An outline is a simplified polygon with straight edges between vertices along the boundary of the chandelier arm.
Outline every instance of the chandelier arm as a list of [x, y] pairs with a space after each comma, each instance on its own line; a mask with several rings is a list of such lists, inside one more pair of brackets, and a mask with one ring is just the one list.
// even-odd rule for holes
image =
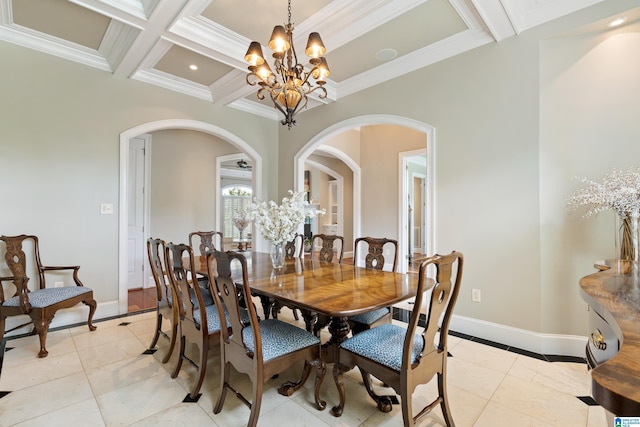
[[327, 89], [322, 86], [318, 86], [306, 93], [309, 94], [318, 90], [322, 92], [323, 93], [318, 95], [318, 97], [321, 99], [325, 99], [327, 96]]

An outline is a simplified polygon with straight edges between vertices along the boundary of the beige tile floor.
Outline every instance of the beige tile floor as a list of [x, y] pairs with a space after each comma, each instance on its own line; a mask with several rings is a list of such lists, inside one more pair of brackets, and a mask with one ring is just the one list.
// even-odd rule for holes
[[[49, 357], [37, 359], [38, 342], [34, 336], [8, 340], [7, 347], [15, 347], [5, 353], [0, 379], [0, 391], [12, 391], [0, 399], [0, 426], [239, 426], [246, 425], [250, 410], [230, 393], [220, 414], [212, 414], [219, 381], [219, 355], [216, 351], [209, 359], [209, 369], [198, 403], [182, 403], [196, 370], [186, 365], [176, 380], [169, 378], [176, 357], [163, 365], [160, 360], [168, 342], [161, 338], [159, 350], [153, 355], [142, 355], [150, 342], [154, 326], [154, 313], [144, 313], [97, 323], [98, 329], [90, 333], [85, 326], [49, 332], [48, 341]], [[458, 426], [494, 427], [499, 426], [569, 426], [608, 427], [604, 409], [598, 406], [588, 406], [575, 396], [590, 396], [590, 378], [585, 364], [548, 362], [506, 351], [461, 338], [451, 337], [448, 380], [450, 403], [454, 419]], [[290, 398], [279, 395], [276, 389], [283, 380], [295, 378], [300, 372], [298, 366], [266, 384], [258, 426], [402, 426], [401, 410], [396, 406], [391, 413], [380, 413], [364, 390], [357, 370], [351, 371], [346, 382], [347, 401], [343, 417], [332, 417], [329, 408], [338, 403], [338, 395], [329, 369], [322, 387], [322, 396], [327, 402], [327, 409], [318, 412], [313, 405], [312, 380]], [[444, 422], [439, 408], [418, 421], [418, 426], [442, 426]], [[414, 397], [414, 411], [426, 396], [435, 394], [434, 383], [417, 388]], [[244, 375], [235, 374], [236, 382], [245, 396], [250, 396], [251, 385]], [[290, 310], [284, 309], [281, 317], [294, 323]]]

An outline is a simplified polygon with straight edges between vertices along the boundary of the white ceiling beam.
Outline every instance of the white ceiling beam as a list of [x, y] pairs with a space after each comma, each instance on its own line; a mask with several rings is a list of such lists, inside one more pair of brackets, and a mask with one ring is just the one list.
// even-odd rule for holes
[[133, 76], [138, 70], [141, 63], [151, 49], [158, 41], [180, 13], [187, 0], [172, 0], [170, 1], [164, 1], [158, 4], [153, 11], [143, 32], [141, 32], [114, 71], [114, 74], [129, 77]]

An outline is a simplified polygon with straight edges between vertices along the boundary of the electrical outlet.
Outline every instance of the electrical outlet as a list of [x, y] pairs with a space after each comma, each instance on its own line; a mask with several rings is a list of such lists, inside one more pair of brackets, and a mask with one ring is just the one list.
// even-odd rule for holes
[[481, 291], [478, 289], [472, 289], [472, 301], [475, 302], [481, 302]]
[[64, 283], [63, 281], [59, 281], [54, 283], [54, 287], [58, 288], [63, 287], [64, 287]]

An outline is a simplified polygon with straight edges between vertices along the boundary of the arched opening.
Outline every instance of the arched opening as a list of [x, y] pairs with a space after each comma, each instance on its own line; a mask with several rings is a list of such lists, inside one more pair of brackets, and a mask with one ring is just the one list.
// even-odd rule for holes
[[[426, 164], [425, 215], [425, 224], [427, 239], [427, 243], [423, 251], [432, 254], [435, 246], [434, 214], [435, 162], [435, 129], [430, 125], [408, 118], [391, 115], [367, 115], [348, 119], [333, 125], [319, 133], [300, 149], [294, 159], [294, 173], [295, 185], [297, 189], [302, 189], [304, 185], [304, 172], [306, 159], [319, 148], [333, 150], [337, 155], [340, 150], [336, 150], [324, 144], [344, 132], [350, 130], [372, 125], [393, 125], [400, 126], [420, 132], [425, 135]], [[409, 254], [409, 221], [408, 206], [406, 202], [407, 187], [402, 155], [399, 159], [398, 196], [398, 231], [399, 257], [400, 261], [398, 270], [406, 273], [408, 265], [406, 261]], [[362, 220], [362, 200], [361, 196], [362, 184], [359, 164], [342, 152], [344, 162], [354, 171], [353, 212], [354, 221], [353, 230], [354, 236], [360, 236]]]
[[[129, 155], [130, 141], [141, 135], [159, 131], [172, 129], [179, 130], [191, 130], [209, 134], [226, 141], [251, 158], [253, 165], [253, 192], [256, 197], [260, 197], [262, 162], [261, 156], [248, 144], [237, 136], [222, 128], [208, 123], [193, 120], [181, 119], [170, 119], [146, 123], [120, 133], [119, 195], [118, 220], [119, 227], [118, 246], [118, 314], [127, 313], [128, 288], [127, 284], [129, 251], [128, 242], [128, 224], [129, 208], [128, 204], [129, 174], [130, 160]], [[216, 218], [219, 218], [220, 204], [216, 202]]]

